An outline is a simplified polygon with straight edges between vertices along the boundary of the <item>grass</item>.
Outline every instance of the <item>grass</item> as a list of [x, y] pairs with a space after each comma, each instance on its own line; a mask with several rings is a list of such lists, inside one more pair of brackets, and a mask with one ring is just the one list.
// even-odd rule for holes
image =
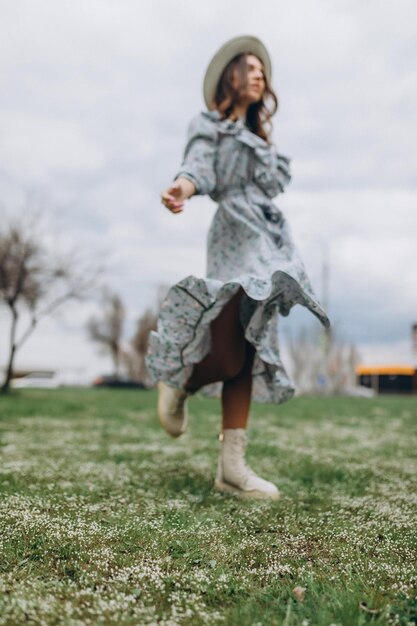
[[[160, 428], [155, 417], [153, 392], [69, 389], [52, 391], [25, 391], [16, 396], [0, 399], [1, 484], [0, 525], [0, 626], [28, 624], [77, 626], [86, 625], [154, 625], [318, 626], [413, 625], [417, 623], [416, 578], [416, 456], [417, 404], [415, 397], [390, 397], [372, 400], [341, 398], [298, 398], [282, 406], [254, 405], [250, 426], [249, 460], [255, 470], [278, 485], [283, 495], [279, 502], [244, 501], [215, 493], [212, 488], [216, 459], [219, 416], [218, 401], [194, 397], [189, 404], [192, 416], [189, 433], [173, 441]], [[293, 592], [297, 586], [304, 588], [304, 599]]]

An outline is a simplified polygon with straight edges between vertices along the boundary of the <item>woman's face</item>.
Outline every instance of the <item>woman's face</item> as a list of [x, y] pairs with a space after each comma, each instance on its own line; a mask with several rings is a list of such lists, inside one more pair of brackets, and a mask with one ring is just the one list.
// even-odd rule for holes
[[[240, 103], [249, 105], [255, 103], [261, 100], [265, 91], [265, 81], [263, 64], [261, 62], [257, 57], [251, 54], [246, 55], [247, 73], [247, 83], [240, 97]], [[239, 86], [239, 80], [238, 76], [234, 76], [233, 85], [237, 90]]]

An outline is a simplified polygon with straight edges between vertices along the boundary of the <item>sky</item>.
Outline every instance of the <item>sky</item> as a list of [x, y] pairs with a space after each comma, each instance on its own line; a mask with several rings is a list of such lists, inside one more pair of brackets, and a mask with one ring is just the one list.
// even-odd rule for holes
[[[159, 284], [171, 284], [190, 274], [204, 275], [206, 234], [216, 206], [209, 198], [192, 198], [181, 215], [172, 215], [160, 205], [160, 192], [168, 186], [180, 166], [188, 122], [203, 108], [202, 79], [209, 60], [224, 41], [240, 34], [254, 34], [265, 42], [273, 61], [273, 85], [281, 101], [272, 136], [280, 152], [292, 158], [293, 179], [287, 191], [275, 200], [285, 214], [316, 291], [325, 300], [336, 331], [343, 341], [356, 344], [365, 363], [412, 363], [411, 324], [417, 321], [417, 73], [417, 3], [413, 0], [267, 0], [153, 1], [113, 0], [0, 0], [0, 215], [24, 217], [34, 208], [43, 210], [52, 242], [66, 247], [77, 246], [106, 264], [105, 284], [121, 296], [127, 308], [126, 342], [143, 310], [154, 305]], [[66, 306], [57, 316], [43, 322], [22, 349], [17, 362], [21, 367], [71, 368], [92, 375], [110, 370], [110, 363], [87, 338], [86, 319], [99, 310], [96, 301]], [[282, 326], [283, 338], [315, 323], [310, 314], [298, 306]], [[7, 311], [0, 308], [0, 365], [5, 362], [8, 322]], [[323, 264], [329, 267], [327, 284], [323, 285]]]

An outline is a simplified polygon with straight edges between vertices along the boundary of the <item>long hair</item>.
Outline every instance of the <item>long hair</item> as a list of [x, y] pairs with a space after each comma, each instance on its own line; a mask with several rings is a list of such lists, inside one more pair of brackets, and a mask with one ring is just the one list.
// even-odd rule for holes
[[[236, 56], [225, 68], [220, 78], [216, 89], [215, 100], [216, 107], [224, 118], [228, 118], [232, 113], [237, 103], [242, 92], [246, 88], [247, 82], [247, 67], [246, 58], [252, 52], [248, 52]], [[269, 141], [270, 134], [272, 129], [271, 119], [277, 110], [278, 106], [278, 99], [276, 95], [265, 76], [265, 90], [261, 100], [258, 102], [250, 104], [247, 111], [246, 122], [249, 129], [266, 141]], [[237, 89], [233, 86], [233, 78], [236, 73], [239, 85]]]

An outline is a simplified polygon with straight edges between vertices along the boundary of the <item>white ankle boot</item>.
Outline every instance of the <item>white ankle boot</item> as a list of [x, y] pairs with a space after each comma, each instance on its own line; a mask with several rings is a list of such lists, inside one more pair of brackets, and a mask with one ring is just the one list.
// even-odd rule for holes
[[160, 422], [164, 429], [173, 437], [178, 437], [186, 431], [188, 420], [188, 411], [186, 401], [189, 395], [184, 389], [177, 389], [170, 387], [163, 382], [158, 382], [158, 414]]
[[259, 477], [246, 465], [244, 456], [247, 443], [246, 429], [225, 429], [221, 438], [219, 459], [217, 473], [215, 481], [215, 487], [218, 491], [234, 493], [240, 497], [251, 498], [267, 498], [275, 500], [279, 498], [279, 491], [275, 485]]

